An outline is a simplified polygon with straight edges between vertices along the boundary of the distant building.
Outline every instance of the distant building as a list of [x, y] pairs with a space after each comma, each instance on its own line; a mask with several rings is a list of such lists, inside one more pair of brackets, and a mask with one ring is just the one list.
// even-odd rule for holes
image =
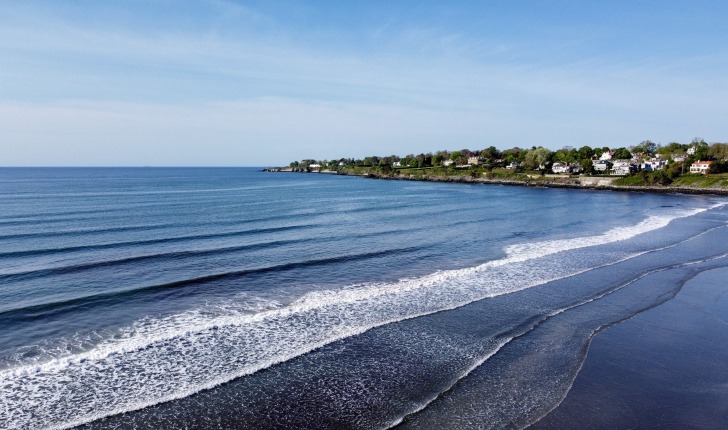
[[512, 162], [506, 166], [506, 169], [517, 169], [519, 167], [519, 163], [515, 162]]
[[453, 165], [454, 163], [454, 161], [449, 159], [445, 160], [444, 160], [442, 164], [447, 167]]
[[707, 174], [710, 167], [713, 163], [712, 161], [699, 161], [691, 164], [689, 172], [692, 173]]
[[565, 164], [558, 162], [557, 162], [552, 165], [551, 169], [552, 169], [553, 173], [570, 173], [571, 170], [569, 166]]
[[694, 155], [696, 151], [697, 147], [698, 146], [691, 146], [691, 147], [687, 149], [687, 154], [690, 155]]
[[595, 171], [602, 172], [606, 172], [611, 166], [613, 164], [606, 160], [600, 160], [602, 159], [593, 162], [593, 167]]
[[611, 175], [619, 176], [623, 176], [628, 175], [637, 171], [638, 171], [639, 167], [634, 163], [630, 160], [616, 160], [613, 164], [611, 171]]
[[672, 154], [672, 160], [675, 162], [684, 162], [686, 159], [687, 158], [686, 154], [678, 153], [676, 154]]
[[468, 158], [468, 164], [471, 165], [476, 165], [480, 164], [480, 159], [477, 157], [473, 156]]
[[600, 160], [610, 160], [612, 159], [615, 152], [613, 151], [606, 151], [602, 153], [600, 157]]

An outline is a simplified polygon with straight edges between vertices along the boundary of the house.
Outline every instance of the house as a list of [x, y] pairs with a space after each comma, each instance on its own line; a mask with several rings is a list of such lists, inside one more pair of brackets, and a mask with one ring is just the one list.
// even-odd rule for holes
[[691, 164], [689, 172], [692, 173], [707, 174], [710, 167], [713, 163], [712, 161], [699, 161]]
[[676, 154], [672, 154], [672, 160], [675, 162], [683, 162], [685, 161], [687, 157], [686, 154], [680, 153], [674, 153]]
[[392, 163], [392, 166], [396, 168], [402, 167], [402, 165], [400, 161], [396, 161]]
[[480, 163], [480, 159], [477, 157], [472, 156], [474, 157], [468, 157], [468, 164], [471, 165], [477, 165]]
[[506, 169], [517, 169], [519, 167], [519, 163], [515, 162], [512, 162], [506, 166]]
[[691, 146], [691, 147], [687, 149], [687, 154], [690, 155], [694, 155], [696, 151], [697, 147], [698, 146]]
[[595, 171], [602, 172], [606, 172], [611, 166], [613, 164], [606, 160], [598, 160], [593, 162], [593, 167]]
[[560, 162], [553, 163], [553, 164], [551, 168], [554, 174], [555, 173], [569, 173], [571, 172], [571, 168], [566, 164], [560, 163]]
[[578, 163], [574, 163], [569, 166], [571, 173], [573, 173], [575, 174], [583, 172], [584, 169], [583, 169], [582, 165]]
[[454, 161], [449, 159], [447, 160], [445, 160], [442, 162], [443, 166], [448, 167], [454, 164]]
[[599, 159], [600, 160], [604, 161], [609, 160], [611, 160], [615, 152], [616, 151], [606, 151], [602, 153]]
[[622, 176], [630, 174], [635, 172], [638, 170], [638, 166], [630, 160], [615, 160], [612, 167], [611, 171], [611, 175], [618, 175]]
[[650, 161], [645, 161], [639, 165], [640, 170], [648, 172], [654, 171], [661, 170], [666, 166], [666, 162], [656, 157], [649, 160]]

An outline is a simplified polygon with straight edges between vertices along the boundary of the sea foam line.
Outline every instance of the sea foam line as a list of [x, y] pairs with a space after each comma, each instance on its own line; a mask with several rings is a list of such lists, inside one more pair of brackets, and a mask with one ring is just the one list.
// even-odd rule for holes
[[[728, 253], [706, 259], [701, 259], [663, 268], [655, 269], [642, 274], [635, 278], [610, 290], [602, 292], [597, 295], [551, 311], [545, 314], [528, 327], [499, 341], [495, 348], [476, 360], [458, 375], [446, 389], [432, 396], [388, 424], [385, 429], [393, 428], [402, 423], [406, 418], [424, 410], [436, 400], [449, 391], [463, 379], [498, 353], [510, 342], [527, 334], [549, 319], [560, 314], [593, 302], [621, 290], [642, 279], [655, 273], [679, 267], [687, 266], [727, 257]], [[723, 226], [710, 229], [697, 235], [676, 243], [663, 247], [636, 253], [615, 261], [604, 264], [569, 275], [574, 276], [593, 270], [611, 266], [645, 254], [675, 247], [722, 227]], [[593, 335], [603, 329], [603, 325], [594, 330]]]
[[[504, 259], [471, 268], [438, 272], [421, 278], [403, 280], [397, 283], [353, 286], [342, 289], [308, 293], [290, 305], [253, 314], [232, 311], [228, 314], [209, 317], [199, 312], [191, 312], [166, 318], [142, 320], [128, 329], [122, 338], [105, 341], [92, 350], [38, 364], [22, 365], [0, 372], [0, 387], [7, 391], [0, 401], [6, 413], [0, 419], [8, 427], [24, 427], [29, 425], [52, 428], [67, 428], [107, 416], [143, 408], [154, 404], [184, 397], [291, 359], [332, 342], [362, 333], [375, 327], [465, 305], [474, 301], [527, 288], [570, 275], [579, 269], [529, 267], [527, 276], [503, 268], [508, 265], [518, 264], [558, 252], [627, 239], [641, 233], [664, 227], [673, 219], [693, 215], [708, 209], [677, 212], [673, 216], [651, 217], [630, 228], [614, 230], [598, 236], [546, 242], [548, 247], [513, 247]], [[554, 250], [555, 242], [563, 247]]]

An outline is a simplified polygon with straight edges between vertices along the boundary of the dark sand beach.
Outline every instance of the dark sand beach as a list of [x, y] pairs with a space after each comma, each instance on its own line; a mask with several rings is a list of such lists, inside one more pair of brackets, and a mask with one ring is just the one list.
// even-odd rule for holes
[[728, 418], [728, 268], [719, 268], [704, 272], [689, 280], [675, 298], [659, 306], [613, 326], [597, 335], [590, 346], [587, 358], [569, 393], [561, 404], [543, 419], [529, 428], [537, 429], [590, 428], [606, 429], [627, 428], [680, 428], [713, 429], [725, 428]]

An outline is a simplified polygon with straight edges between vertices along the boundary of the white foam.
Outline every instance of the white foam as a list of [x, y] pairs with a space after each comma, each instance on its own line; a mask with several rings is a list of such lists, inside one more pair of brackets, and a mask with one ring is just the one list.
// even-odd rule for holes
[[113, 337], [100, 341], [90, 350], [74, 354], [59, 355], [42, 363], [26, 363], [0, 371], [0, 428], [67, 428], [104, 417], [183, 397], [288, 360], [340, 339], [359, 334], [378, 326], [439, 311], [456, 308], [474, 301], [527, 288], [589, 269], [605, 261], [573, 261], [542, 264], [536, 260], [554, 253], [624, 240], [664, 227], [673, 219], [694, 215], [707, 209], [696, 209], [649, 217], [635, 226], [614, 229], [600, 235], [511, 246], [505, 258], [470, 268], [437, 272], [430, 275], [389, 284], [354, 285], [340, 289], [310, 292], [286, 306], [274, 301], [259, 300], [255, 303], [217, 305], [163, 318], [144, 318]]

